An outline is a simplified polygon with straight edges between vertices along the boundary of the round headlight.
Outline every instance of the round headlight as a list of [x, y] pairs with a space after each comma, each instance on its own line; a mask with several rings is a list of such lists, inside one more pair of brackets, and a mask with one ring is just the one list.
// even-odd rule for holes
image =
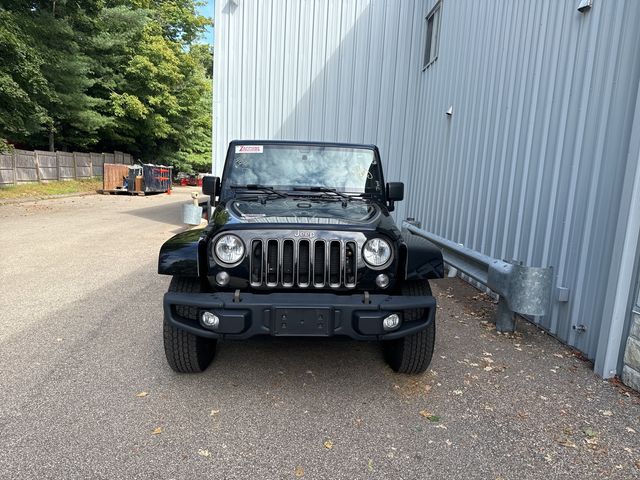
[[379, 238], [369, 239], [364, 245], [363, 250], [363, 257], [367, 264], [374, 267], [380, 267], [387, 263], [391, 256], [391, 247], [388, 241]]
[[241, 260], [244, 254], [244, 244], [236, 235], [227, 234], [220, 237], [215, 243], [214, 250], [215, 255], [219, 261], [225, 264], [234, 264]]

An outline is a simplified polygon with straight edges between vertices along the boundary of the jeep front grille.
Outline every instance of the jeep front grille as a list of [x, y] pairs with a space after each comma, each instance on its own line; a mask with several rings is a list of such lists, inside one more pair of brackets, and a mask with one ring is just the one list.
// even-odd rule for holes
[[357, 244], [353, 241], [310, 239], [253, 239], [250, 243], [250, 277], [251, 285], [255, 287], [265, 286], [270, 287], [312, 287], [321, 288], [326, 287], [337, 288], [341, 287], [354, 288], [356, 284], [357, 260]]

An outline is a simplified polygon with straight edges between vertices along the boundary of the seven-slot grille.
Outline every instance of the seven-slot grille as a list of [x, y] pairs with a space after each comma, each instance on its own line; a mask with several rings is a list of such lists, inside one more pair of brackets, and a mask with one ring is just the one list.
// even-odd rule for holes
[[252, 286], [283, 287], [330, 287], [334, 288], [343, 287], [352, 288], [356, 286], [357, 257], [357, 245], [354, 241], [299, 239], [253, 239], [250, 243], [250, 280]]

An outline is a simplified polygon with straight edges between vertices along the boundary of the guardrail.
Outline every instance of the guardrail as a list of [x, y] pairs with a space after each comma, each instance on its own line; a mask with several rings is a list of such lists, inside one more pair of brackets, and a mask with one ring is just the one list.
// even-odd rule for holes
[[404, 230], [427, 239], [442, 250], [444, 262], [457, 269], [490, 289], [499, 295], [498, 305], [495, 317], [496, 329], [501, 332], [514, 332], [516, 324], [514, 313], [537, 316], [546, 314], [550, 304], [552, 281], [552, 267], [534, 267], [517, 264], [493, 258], [434, 234], [421, 229], [420, 224], [412, 219], [407, 219], [402, 225]]

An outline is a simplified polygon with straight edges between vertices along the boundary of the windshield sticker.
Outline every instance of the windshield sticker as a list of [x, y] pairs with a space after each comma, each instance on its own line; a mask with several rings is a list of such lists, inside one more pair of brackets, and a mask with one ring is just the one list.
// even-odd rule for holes
[[262, 154], [263, 152], [263, 146], [261, 145], [237, 145], [235, 148], [235, 153], [258, 153]]

